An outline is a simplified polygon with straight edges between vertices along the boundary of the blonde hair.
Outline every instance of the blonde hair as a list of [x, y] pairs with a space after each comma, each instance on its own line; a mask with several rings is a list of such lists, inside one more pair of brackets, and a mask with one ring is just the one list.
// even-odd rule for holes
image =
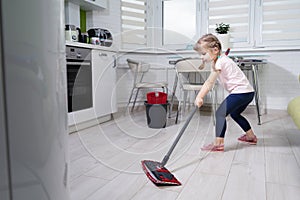
[[221, 53], [222, 48], [221, 43], [216, 36], [210, 33], [208, 34], [206, 34], [201, 37], [194, 46], [194, 50], [196, 50], [196, 51], [200, 49], [200, 44], [203, 43], [204, 43], [205, 47], [208, 48], [214, 48], [216, 47]]

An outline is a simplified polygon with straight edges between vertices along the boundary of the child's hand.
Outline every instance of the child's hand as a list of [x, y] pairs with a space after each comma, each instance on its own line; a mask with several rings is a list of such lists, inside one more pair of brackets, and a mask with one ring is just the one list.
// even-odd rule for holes
[[194, 104], [200, 108], [203, 104], [203, 98], [200, 98], [198, 96], [195, 100]]

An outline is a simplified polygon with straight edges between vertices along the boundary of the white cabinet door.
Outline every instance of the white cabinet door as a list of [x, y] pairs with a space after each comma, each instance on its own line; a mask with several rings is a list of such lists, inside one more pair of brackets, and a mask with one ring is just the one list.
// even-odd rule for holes
[[97, 50], [93, 49], [92, 52], [92, 59], [93, 81], [94, 108], [96, 116], [99, 117], [107, 115], [113, 113], [117, 112], [116, 95], [116, 75], [115, 60], [115, 56], [114, 58], [115, 53], [107, 51]]

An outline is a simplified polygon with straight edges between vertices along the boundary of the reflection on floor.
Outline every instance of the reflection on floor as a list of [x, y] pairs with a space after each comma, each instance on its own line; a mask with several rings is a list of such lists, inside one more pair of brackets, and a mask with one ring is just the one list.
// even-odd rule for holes
[[250, 199], [261, 200], [266, 199], [270, 200], [297, 199], [300, 195], [300, 132], [285, 111], [271, 110], [262, 116], [262, 125], [257, 125], [255, 109], [249, 108], [244, 114], [251, 124], [259, 140], [257, 145], [248, 145], [237, 142], [237, 138], [244, 133], [229, 116], [227, 122], [228, 127], [225, 140], [225, 152], [200, 152], [200, 147], [213, 141], [214, 135], [214, 128], [210, 113], [204, 112], [196, 113], [173, 153], [166, 167], [182, 182], [182, 186], [170, 187], [157, 187], [146, 177], [141, 168], [140, 161], [146, 159], [161, 161], [173, 142], [185, 119], [175, 126], [173, 118], [168, 119], [167, 127], [163, 129], [152, 129], [147, 126], [145, 110], [138, 110], [128, 115], [121, 115], [112, 121], [74, 133], [69, 136], [70, 166], [70, 184], [72, 200], [100, 200], [104, 199], [111, 200], [115, 199], [122, 200], [160, 199], [169, 200], [181, 199], [185, 200], [198, 199], [213, 200], [220, 199], [233, 200]]

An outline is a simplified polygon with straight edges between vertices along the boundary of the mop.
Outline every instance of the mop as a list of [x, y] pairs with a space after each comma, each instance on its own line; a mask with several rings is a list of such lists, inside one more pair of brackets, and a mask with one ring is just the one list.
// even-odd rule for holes
[[[186, 121], [175, 140], [168, 152], [163, 159], [162, 162], [153, 161], [149, 160], [145, 160], [141, 161], [142, 167], [144, 171], [147, 176], [152, 182], [158, 186], [169, 185], [181, 185], [181, 184], [176, 178], [165, 166], [170, 156], [178, 142], [191, 120], [193, 116], [198, 109], [198, 107], [195, 107], [193, 111], [191, 112]], [[230, 48], [229, 48], [225, 51], [225, 55], [227, 56], [230, 52]]]
[[176, 179], [176, 178], [165, 166], [170, 156], [174, 149], [184, 132], [191, 120], [194, 115], [198, 109], [198, 107], [195, 107], [194, 109], [189, 115], [186, 121], [180, 131], [171, 147], [168, 152], [164, 157], [162, 161], [160, 162], [148, 160], [145, 160], [141, 161], [142, 167], [144, 171], [147, 176], [155, 185], [159, 186], [168, 185], [172, 185], [177, 186], [182, 184]]

